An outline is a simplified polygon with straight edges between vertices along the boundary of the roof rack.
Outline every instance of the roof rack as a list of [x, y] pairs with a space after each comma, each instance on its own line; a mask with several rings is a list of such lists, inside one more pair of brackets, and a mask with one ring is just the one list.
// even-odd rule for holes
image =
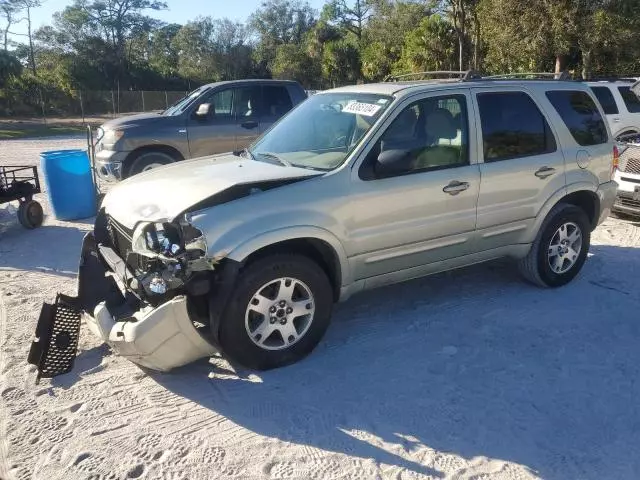
[[512, 79], [535, 80], [557, 80], [564, 81], [571, 80], [569, 73], [565, 71], [559, 73], [541, 72], [529, 72], [511, 73], [487, 76], [480, 77], [484, 80], [503, 80]]
[[635, 77], [633, 76], [623, 76], [621, 77], [612, 76], [608, 77], [592, 77], [583, 81], [594, 82], [614, 82], [618, 81], [623, 82], [633, 83], [639, 80], [640, 76]]
[[[403, 74], [401, 75], [390, 75], [385, 78], [383, 82], [395, 82], [403, 80], [435, 80], [435, 78], [424, 78], [427, 77], [444, 77], [447, 79], [463, 81], [467, 81], [482, 78], [478, 73], [471, 70], [466, 71], [427, 71]], [[421, 78], [412, 78], [414, 77], [423, 77]]]

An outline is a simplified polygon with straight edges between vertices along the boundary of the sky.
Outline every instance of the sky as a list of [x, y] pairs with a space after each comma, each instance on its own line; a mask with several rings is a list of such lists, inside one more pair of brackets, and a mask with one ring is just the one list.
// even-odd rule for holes
[[[184, 23], [198, 16], [211, 16], [215, 18], [227, 17], [233, 20], [245, 21], [247, 17], [261, 5], [262, 0], [165, 0], [168, 5], [168, 10], [156, 12], [147, 12], [153, 17], [169, 23]], [[54, 13], [62, 10], [68, 5], [72, 4], [72, 0], [43, 0], [43, 6], [32, 11], [34, 30], [44, 25], [50, 24]], [[307, 0], [311, 6], [319, 10], [326, 0]], [[23, 33], [27, 30], [25, 25], [17, 25], [11, 29], [17, 33]]]

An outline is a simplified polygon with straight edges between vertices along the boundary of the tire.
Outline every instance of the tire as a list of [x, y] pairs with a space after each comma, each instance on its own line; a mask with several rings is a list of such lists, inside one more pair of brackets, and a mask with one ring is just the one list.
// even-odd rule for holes
[[[555, 288], [565, 285], [575, 278], [582, 268], [587, 257], [590, 245], [591, 225], [585, 212], [577, 206], [566, 204], [558, 204], [550, 212], [544, 222], [527, 256], [519, 261], [519, 269], [524, 278], [535, 285], [546, 288]], [[562, 226], [566, 227], [564, 235], [572, 237], [576, 226], [580, 231], [580, 240], [565, 246], [556, 244], [563, 234], [560, 230]], [[565, 255], [553, 255], [557, 252], [564, 253], [562, 249], [568, 247]], [[575, 251], [579, 244], [579, 252]], [[559, 257], [565, 257], [560, 262]], [[565, 239], [571, 243], [571, 239]], [[572, 252], [578, 254], [572, 256]]]
[[126, 178], [136, 175], [145, 171], [175, 162], [175, 159], [170, 155], [166, 153], [158, 151], [152, 151], [143, 153], [136, 157], [132, 162], [126, 173]]
[[36, 200], [29, 200], [20, 203], [18, 211], [18, 220], [24, 228], [30, 229], [34, 229], [42, 225], [44, 217], [42, 206]]
[[[280, 254], [267, 257], [250, 264], [241, 272], [221, 318], [218, 338], [223, 352], [232, 360], [245, 367], [257, 370], [266, 370], [292, 364], [305, 357], [316, 347], [329, 325], [333, 306], [333, 294], [331, 285], [324, 271], [316, 263], [304, 256], [292, 254]], [[310, 305], [314, 311], [306, 315]], [[285, 342], [287, 332], [293, 333]], [[302, 315], [297, 317], [294, 308]], [[296, 340], [291, 328], [295, 329]], [[265, 332], [264, 339], [260, 332]]]

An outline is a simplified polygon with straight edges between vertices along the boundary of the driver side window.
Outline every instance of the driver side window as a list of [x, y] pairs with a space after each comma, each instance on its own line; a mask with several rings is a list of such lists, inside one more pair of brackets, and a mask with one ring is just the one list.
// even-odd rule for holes
[[376, 171], [376, 165], [385, 159], [393, 158], [393, 172], [378, 176], [393, 176], [469, 165], [468, 118], [467, 114], [466, 99], [464, 95], [451, 95], [424, 99], [411, 104], [400, 113], [382, 136], [373, 152], [374, 172]]

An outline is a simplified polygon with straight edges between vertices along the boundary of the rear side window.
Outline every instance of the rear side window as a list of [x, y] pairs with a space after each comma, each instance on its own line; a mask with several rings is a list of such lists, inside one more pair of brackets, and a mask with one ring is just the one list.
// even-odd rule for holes
[[528, 94], [521, 92], [500, 92], [498, 93], [481, 93], [477, 95], [481, 121], [484, 149], [484, 162], [491, 162], [554, 152], [557, 148], [554, 137], [544, 116]]
[[624, 101], [626, 106], [629, 113], [640, 113], [640, 99], [631, 91], [630, 87], [618, 87], [619, 91]]
[[598, 145], [609, 141], [605, 124], [595, 103], [592, 99], [586, 92], [580, 91], [559, 90], [557, 91], [547, 91], [546, 95], [570, 131], [576, 142], [582, 146]]
[[593, 92], [602, 106], [603, 110], [606, 115], [617, 114], [619, 113], [619, 111], [612, 93], [608, 87], [591, 87]]
[[283, 86], [264, 86], [263, 89], [264, 115], [280, 117], [290, 110], [293, 107], [287, 88]]

